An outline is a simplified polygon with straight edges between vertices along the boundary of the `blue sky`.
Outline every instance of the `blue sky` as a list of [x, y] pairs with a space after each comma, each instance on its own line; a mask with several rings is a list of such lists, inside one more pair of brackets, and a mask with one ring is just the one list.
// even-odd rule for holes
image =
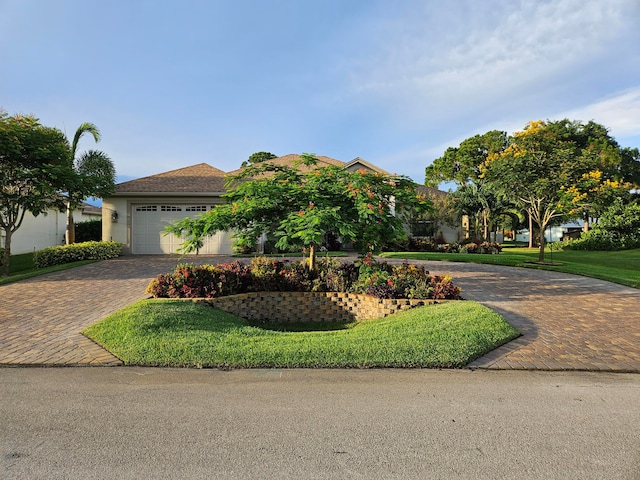
[[[99, 127], [103, 138], [98, 146], [114, 160], [120, 181], [205, 162], [226, 171], [234, 170], [253, 152], [266, 150], [279, 155], [310, 152], [347, 161], [359, 156], [391, 172], [408, 175], [420, 183], [424, 181], [424, 168], [450, 147], [471, 136], [496, 128], [511, 133], [522, 128], [529, 120], [567, 118], [604, 123], [622, 146], [640, 147], [640, 2], [636, 0], [475, 1], [399, 0], [208, 0], [125, 0], [0, 0], [0, 107], [9, 113], [34, 114], [46, 125], [58, 127], [72, 136], [79, 123], [90, 121]], [[96, 148], [88, 138], [80, 148]]]

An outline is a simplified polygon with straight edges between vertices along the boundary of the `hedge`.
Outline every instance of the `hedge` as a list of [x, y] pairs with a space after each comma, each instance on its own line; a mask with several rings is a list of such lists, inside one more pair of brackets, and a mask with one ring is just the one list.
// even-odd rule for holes
[[93, 241], [61, 246], [49, 247], [34, 253], [34, 263], [37, 268], [41, 268], [84, 260], [104, 260], [117, 257], [121, 254], [122, 244], [115, 242], [99, 242]]

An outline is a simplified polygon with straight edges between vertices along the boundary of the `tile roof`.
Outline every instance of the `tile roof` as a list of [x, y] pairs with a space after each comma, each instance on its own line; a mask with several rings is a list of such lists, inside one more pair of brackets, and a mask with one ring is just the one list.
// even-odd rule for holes
[[[263, 162], [265, 163], [269, 163], [280, 166], [286, 166], [293, 167], [296, 161], [300, 160], [300, 155], [296, 154], [290, 154]], [[339, 160], [324, 156], [315, 156], [318, 160], [317, 167], [335, 166], [341, 167], [345, 165], [345, 163]], [[299, 166], [299, 171], [304, 173], [313, 170], [313, 167], [308, 167], [303, 164]], [[242, 168], [235, 170], [228, 173], [229, 176], [235, 175], [241, 172]]]
[[[238, 169], [228, 173], [204, 163], [195, 165], [133, 180], [117, 184], [115, 195], [131, 193], [147, 194], [160, 193], [185, 193], [192, 194], [205, 193], [209, 194], [226, 192], [225, 183], [226, 177], [239, 173], [243, 169]], [[365, 165], [370, 165], [379, 171], [385, 172], [358, 157], [351, 162], [347, 163], [325, 156], [317, 156], [319, 167], [331, 166], [346, 167], [358, 163]], [[300, 155], [290, 154], [267, 161], [277, 165], [293, 167], [295, 162], [300, 159]], [[417, 185], [419, 192], [431, 195], [446, 195], [446, 193], [433, 188]], [[300, 165], [298, 169], [302, 172], [312, 171], [312, 167]]]
[[226, 173], [205, 163], [195, 165], [121, 183], [116, 185], [116, 194], [129, 193], [154, 193], [173, 192], [196, 193], [205, 193], [224, 192], [225, 177]]
[[433, 187], [430, 187], [422, 185], [416, 185], [416, 192], [422, 194], [426, 195], [430, 197], [444, 197], [448, 195], [448, 192], [443, 191]]

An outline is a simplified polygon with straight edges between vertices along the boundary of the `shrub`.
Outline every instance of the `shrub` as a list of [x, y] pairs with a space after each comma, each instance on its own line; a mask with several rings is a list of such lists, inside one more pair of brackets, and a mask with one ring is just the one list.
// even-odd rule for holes
[[502, 251], [502, 247], [499, 243], [495, 242], [485, 242], [487, 241], [483, 242], [479, 245], [480, 251], [480, 253], [485, 254], [498, 254]]
[[116, 242], [85, 242], [47, 248], [35, 252], [33, 257], [36, 268], [41, 268], [84, 260], [104, 260], [117, 257], [121, 254], [122, 245]]
[[618, 250], [640, 248], [640, 204], [633, 202], [626, 204], [619, 198], [612, 204], [602, 216], [599, 223], [589, 232], [583, 232], [579, 239], [570, 240], [563, 243], [563, 248], [578, 250]]
[[429, 298], [438, 299], [461, 299], [461, 289], [453, 284], [452, 278], [449, 276], [433, 276], [431, 282], [433, 290]]
[[562, 249], [577, 250], [604, 251], [611, 251], [621, 249], [617, 239], [616, 239], [612, 233], [600, 231], [592, 230], [591, 231], [582, 233], [580, 238], [569, 240], [562, 243]]
[[384, 262], [379, 262], [369, 254], [353, 263], [343, 263], [338, 260], [327, 257], [318, 259], [318, 270], [311, 272], [304, 261], [294, 262], [286, 262], [262, 257], [254, 258], [248, 266], [237, 261], [226, 264], [197, 266], [185, 264], [178, 265], [171, 274], [160, 275], [149, 283], [147, 292], [156, 297], [185, 298], [209, 298], [254, 291], [333, 291], [362, 293], [381, 298], [415, 298], [456, 299], [460, 298], [460, 289], [454, 286], [450, 277], [430, 276], [428, 271], [423, 267], [405, 263], [400, 266], [392, 266]]
[[181, 264], [175, 267], [174, 274], [166, 287], [168, 296], [174, 298], [197, 298], [201, 297], [208, 298], [216, 296], [217, 292], [216, 288], [218, 283], [214, 266], [197, 266], [186, 264]]
[[461, 245], [456, 242], [452, 242], [454, 243], [446, 244], [439, 244], [438, 247], [438, 251], [442, 253], [461, 253]]
[[252, 282], [251, 288], [255, 291], [281, 291], [286, 281], [279, 275], [284, 266], [285, 262], [270, 258], [264, 257], [256, 257], [251, 260], [250, 267]]
[[101, 241], [102, 237], [102, 222], [101, 218], [96, 220], [92, 220], [81, 222], [75, 223], [75, 241], [78, 243], [93, 241]]
[[339, 259], [328, 257], [318, 257], [316, 267], [316, 278], [313, 280], [312, 291], [326, 291], [347, 292], [357, 280], [358, 276], [358, 269], [355, 263], [342, 263]]
[[423, 237], [409, 237], [408, 242], [408, 251], [425, 252], [430, 252], [437, 251], [438, 245], [430, 240], [429, 238]]
[[226, 264], [212, 265], [204, 265], [182, 264], [177, 265], [172, 273], [160, 275], [148, 285], [146, 292], [156, 297], [165, 298], [210, 298], [247, 292], [251, 285], [250, 268], [237, 260]]
[[252, 284], [251, 272], [249, 266], [237, 260], [232, 262], [217, 265], [218, 277], [218, 281], [217, 290], [220, 296], [229, 295], [248, 292]]

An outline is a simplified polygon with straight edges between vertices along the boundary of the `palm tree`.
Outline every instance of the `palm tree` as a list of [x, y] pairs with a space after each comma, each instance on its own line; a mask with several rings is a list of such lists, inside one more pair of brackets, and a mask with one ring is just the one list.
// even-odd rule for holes
[[75, 133], [71, 147], [71, 153], [75, 174], [75, 178], [67, 193], [66, 230], [66, 243], [71, 244], [75, 242], [75, 226], [73, 218], [73, 210], [80, 206], [87, 197], [102, 197], [113, 193], [115, 181], [115, 166], [105, 152], [94, 150], [87, 150], [76, 159], [78, 143], [83, 136], [88, 133], [93, 137], [96, 143], [100, 141], [100, 132], [94, 124], [86, 122], [79, 126]]
[[462, 185], [454, 194], [454, 203], [460, 213], [474, 218], [475, 223], [474, 230], [474, 236], [478, 238], [480, 231], [480, 224], [482, 221], [482, 237], [488, 241], [495, 241], [495, 227], [499, 217], [504, 216], [517, 217], [517, 211], [516, 206], [497, 193], [491, 190], [485, 183], [478, 181], [479, 182]]

